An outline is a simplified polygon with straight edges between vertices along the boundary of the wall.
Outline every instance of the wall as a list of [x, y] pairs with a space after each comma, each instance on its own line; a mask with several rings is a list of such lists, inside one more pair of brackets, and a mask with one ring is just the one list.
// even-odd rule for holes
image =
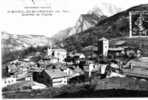
[[67, 85], [67, 77], [64, 77], [60, 78], [56, 78], [51, 81], [53, 82], [52, 85], [54, 87], [59, 87], [65, 85]]

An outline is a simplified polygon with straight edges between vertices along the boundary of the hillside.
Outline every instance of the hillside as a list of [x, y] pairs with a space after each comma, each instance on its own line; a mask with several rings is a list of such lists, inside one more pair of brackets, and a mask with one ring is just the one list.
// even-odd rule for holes
[[119, 41], [125, 41], [125, 45], [127, 45], [131, 47], [139, 48], [140, 44], [141, 45], [143, 50], [142, 51], [144, 56], [148, 56], [148, 38], [147, 37], [145, 38], [132, 38], [122, 37], [118, 37], [120, 38], [115, 38], [110, 40], [110, 46], [115, 46], [113, 45]]
[[39, 35], [19, 35], [11, 34], [4, 32], [3, 31], [1, 35], [2, 37], [1, 36], [2, 49], [1, 47], [2, 53], [2, 62], [3, 64], [9, 62], [9, 61], [17, 59], [18, 56], [25, 57], [23, 56], [27, 56], [27, 54], [31, 53], [46, 47], [50, 44], [48, 43], [53, 43], [53, 40], [45, 36]]
[[101, 15], [99, 14], [104, 15], [108, 17], [109, 17], [117, 13], [122, 11], [123, 10], [119, 7], [115, 5], [110, 3], [107, 3], [103, 2], [105, 3], [100, 3], [96, 5], [91, 9], [89, 9], [91, 10], [87, 12], [90, 13], [95, 13], [97, 15]]
[[109, 16], [110, 16], [117, 13], [121, 11], [122, 10], [114, 5], [106, 3], [102, 3], [104, 4], [101, 4], [97, 6], [96, 6], [88, 11], [86, 14], [81, 14], [73, 27], [70, 27], [63, 30], [59, 32], [53, 36], [54, 39], [60, 41], [65, 39], [71, 36], [84, 31], [90, 28], [95, 26], [96, 24], [102, 20], [103, 20]]
[[88, 29], [89, 28], [93, 27], [94, 26], [100, 21], [106, 18], [106, 16], [102, 14], [103, 15], [97, 15], [94, 13], [90, 14], [83, 14], [81, 15], [76, 23], [76, 24], [71, 31], [70, 30], [69, 36], [73, 35], [77, 33], [79, 33]]
[[33, 47], [41, 46], [45, 46], [49, 44], [49, 42], [52, 43], [52, 40], [49, 38], [45, 36], [39, 35], [19, 35], [11, 34], [4, 32], [2, 32], [2, 39], [1, 37], [2, 43], [2, 51], [4, 52], [8, 51], [6, 52], [11, 52], [19, 50], [22, 50], [32, 46]]
[[77, 20], [75, 26], [71, 27], [70, 27], [59, 32], [53, 36], [53, 39], [60, 41], [65, 39], [77, 33], [79, 33], [86, 30], [91, 27], [95, 26], [99, 21], [104, 19], [107, 18], [103, 15], [98, 16], [93, 13], [91, 14], [84, 14], [80, 15], [79, 19]]
[[[129, 34], [129, 11], [148, 11], [148, 4], [143, 4], [145, 5], [141, 5], [133, 7], [121, 12], [114, 15], [103, 20], [99, 22], [95, 26], [90, 28], [85, 31], [81, 32], [70, 37], [69, 37], [63, 41], [64, 47], [71, 51], [72, 50], [76, 50], [80, 51], [83, 47], [90, 45], [96, 45], [97, 42], [99, 38], [104, 37], [108, 38], [109, 39], [120, 37], [127, 37]], [[133, 44], [134, 46], [134, 43]]]
[[69, 35], [70, 30], [71, 32], [72, 27], [69, 27], [69, 28], [62, 30], [54, 35], [53, 38], [55, 41], [62, 41], [62, 40], [67, 38]]

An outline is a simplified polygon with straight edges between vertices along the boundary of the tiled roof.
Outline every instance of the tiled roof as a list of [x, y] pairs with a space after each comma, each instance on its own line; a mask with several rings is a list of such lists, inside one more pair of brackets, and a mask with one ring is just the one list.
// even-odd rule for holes
[[67, 74], [58, 69], [48, 69], [50, 70], [45, 70], [46, 73], [53, 79], [54, 78], [67, 77]]
[[66, 50], [64, 49], [51, 49], [54, 51], [66, 52]]
[[109, 40], [107, 38], [103, 37], [98, 40], [100, 41], [105, 40]]
[[148, 68], [148, 60], [147, 62], [145, 61], [146, 62], [142, 61], [138, 60], [140, 61], [136, 60], [132, 60], [128, 62], [128, 64], [132, 63], [134, 66], [141, 67]]
[[109, 48], [110, 51], [121, 51], [125, 49], [121, 47], [120, 47], [116, 48]]
[[122, 45], [126, 43], [125, 41], [118, 41], [114, 44], [117, 45]]

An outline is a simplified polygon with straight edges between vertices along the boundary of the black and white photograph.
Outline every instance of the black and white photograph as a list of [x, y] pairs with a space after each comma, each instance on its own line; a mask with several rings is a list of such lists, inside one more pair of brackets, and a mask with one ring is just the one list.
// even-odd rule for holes
[[148, 98], [148, 0], [1, 0], [0, 15], [0, 23], [1, 41], [0, 46], [1, 54], [0, 62], [1, 60], [1, 99], [49, 99], [53, 98], [60, 99], [80, 99], [84, 98], [87, 99], [98, 98], [96, 99], [115, 98]]

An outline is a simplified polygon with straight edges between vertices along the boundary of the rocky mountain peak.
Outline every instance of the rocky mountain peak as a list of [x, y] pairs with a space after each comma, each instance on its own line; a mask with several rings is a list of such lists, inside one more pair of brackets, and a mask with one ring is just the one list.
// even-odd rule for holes
[[122, 9], [112, 4], [108, 3], [101, 3], [95, 6], [89, 11], [88, 12], [88, 13], [98, 15], [96, 16], [100, 16], [104, 15], [108, 17], [113, 15], [117, 13], [122, 11]]
[[81, 14], [80, 16], [73, 27], [69, 28], [66, 28], [66, 29], [59, 32], [52, 38], [55, 38], [57, 40], [62, 40], [67, 38], [73, 35], [84, 31], [90, 28], [95, 26], [97, 23], [106, 18], [109, 16], [111, 16], [121, 11], [122, 10], [114, 5], [106, 3], [101, 3], [97, 5], [91, 9], [85, 14]]

